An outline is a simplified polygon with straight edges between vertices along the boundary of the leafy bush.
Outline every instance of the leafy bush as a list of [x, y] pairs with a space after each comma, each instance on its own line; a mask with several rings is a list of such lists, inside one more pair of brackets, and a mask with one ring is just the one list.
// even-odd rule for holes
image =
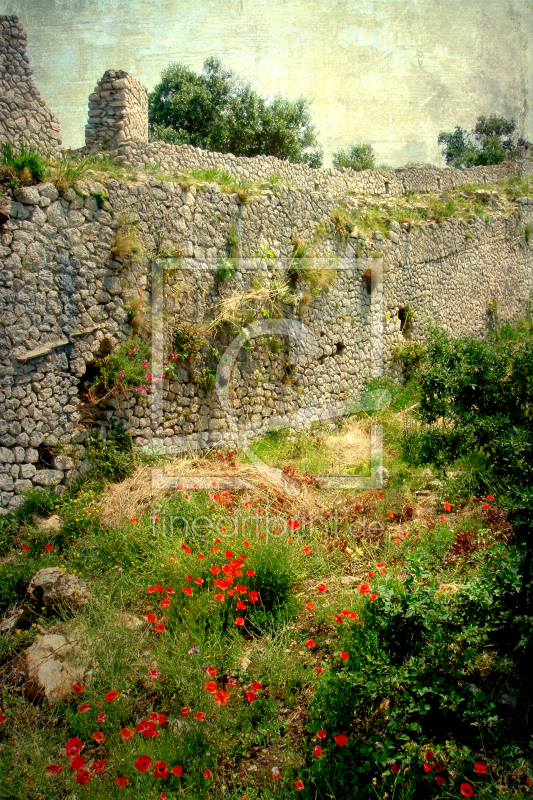
[[131, 437], [124, 429], [122, 420], [115, 421], [111, 420], [107, 438], [102, 439], [95, 433], [86, 440], [86, 456], [91, 462], [93, 466], [91, 477], [112, 481], [123, 480], [133, 473], [135, 466]]
[[512, 137], [517, 127], [514, 119], [508, 120], [501, 116], [494, 114], [488, 117], [480, 116], [473, 130], [469, 133], [460, 126], [456, 126], [453, 132], [439, 132], [438, 143], [446, 145], [442, 151], [448, 165], [461, 168], [483, 165], [498, 164], [507, 159], [513, 159], [519, 156], [519, 147], [529, 145], [525, 140], [520, 139], [515, 143]]
[[332, 161], [334, 169], [344, 167], [353, 169], [359, 171], [375, 168], [375, 155], [371, 143], [360, 143], [354, 145], [348, 150], [339, 149], [333, 153]]
[[111, 397], [125, 396], [130, 391], [148, 391], [153, 379], [149, 366], [150, 351], [149, 346], [145, 341], [137, 338], [132, 338], [121, 344], [117, 349], [102, 357], [93, 361], [97, 374], [86, 384], [86, 398], [91, 402], [96, 403], [104, 401]]

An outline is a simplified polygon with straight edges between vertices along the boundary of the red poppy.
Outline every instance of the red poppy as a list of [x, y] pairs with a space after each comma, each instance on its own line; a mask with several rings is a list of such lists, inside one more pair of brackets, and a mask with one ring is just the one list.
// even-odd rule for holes
[[76, 771], [84, 767], [85, 762], [85, 758], [84, 756], [76, 755], [71, 761], [71, 765], [72, 769], [76, 770]]
[[29, 551], [29, 547], [25, 544], [24, 543], [21, 547], [21, 549], [24, 553], [28, 553]]
[[156, 622], [156, 616], [152, 613], [150, 613], [146, 615], [145, 619], [149, 622]]
[[462, 796], [467, 797], [471, 797], [474, 793], [471, 785], [470, 784], [465, 782], [466, 783], [461, 784], [460, 788], [460, 792]]
[[214, 574], [219, 574], [221, 571], [220, 567], [214, 565], [210, 567], [210, 572]]
[[131, 523], [135, 524], [137, 522], [137, 518], [135, 517], [131, 517], [130, 520]]
[[73, 686], [72, 684], [72, 691], [77, 694], [81, 694], [84, 692], [84, 688], [82, 685], [78, 684], [74, 684]]
[[312, 610], [316, 608], [316, 606], [312, 601], [308, 601], [305, 606], [306, 609], [308, 610]]
[[98, 745], [102, 744], [105, 740], [105, 735], [101, 732], [97, 731], [92, 734], [91, 733], [91, 737]]
[[346, 745], [348, 741], [348, 737], [346, 735], [342, 734], [338, 734], [338, 735], [334, 737], [334, 741], [342, 748]]
[[301, 780], [297, 780], [295, 783], [295, 787], [296, 791], [300, 791], [304, 789], [304, 785], [302, 781]]
[[159, 761], [154, 763], [154, 776], [158, 778], [164, 778], [168, 775], [169, 771], [168, 767], [164, 761]]
[[206, 691], [213, 694], [217, 691], [217, 685], [215, 681], [210, 680], [205, 683], [204, 686], [205, 691]]
[[475, 764], [474, 767], [475, 771], [479, 774], [483, 774], [487, 771], [487, 766], [482, 764]]
[[341, 652], [340, 656], [342, 660], [346, 660], [349, 658], [349, 654], [346, 652]]
[[97, 716], [97, 722], [101, 723], [106, 721], [106, 714], [102, 712]]
[[114, 779], [114, 781], [119, 787], [123, 788], [127, 787], [130, 781], [127, 777], [121, 777]]
[[249, 601], [253, 603], [260, 602], [259, 595], [258, 591], [253, 590], [249, 592]]
[[205, 560], [205, 556], [204, 555], [200, 553], [199, 555], [198, 553], [198, 559], [201, 560]]
[[243, 545], [248, 548], [252, 546], [250, 544], [247, 540], [243, 540]]
[[4, 715], [0, 714], [0, 724], [3, 724], [6, 720], [7, 719]]
[[316, 734], [318, 739], [323, 740], [328, 736], [324, 730], [321, 730]]
[[166, 608], [170, 607], [170, 598], [168, 597], [164, 597], [166, 598], [163, 598], [159, 605], [162, 608]]
[[119, 694], [118, 690], [113, 690], [105, 694], [105, 700], [109, 702], [112, 702], [116, 700]]
[[147, 589], [147, 593], [151, 594], [155, 592], [155, 587], [153, 586], [149, 586]]
[[200, 721], [205, 721], [206, 716], [207, 715], [203, 712], [198, 711], [195, 716], [196, 719]]
[[427, 763], [423, 763], [423, 768], [426, 774], [433, 770], [433, 765]]
[[495, 499], [493, 495], [489, 494], [488, 493], [487, 498], [490, 501], [494, 501], [494, 499]]
[[396, 762], [392, 764], [390, 768], [392, 773], [396, 775], [399, 771], [400, 769], [400, 765]]
[[243, 626], [245, 623], [245, 621], [243, 617], [237, 617], [235, 620], [235, 624], [239, 626]]
[[157, 680], [161, 677], [162, 677], [161, 673], [158, 672], [158, 670], [154, 668], [155, 669], [150, 669], [148, 672], [148, 676], [155, 680]]
[[376, 600], [378, 597], [379, 596], [375, 593], [373, 593], [368, 595], [368, 599], [372, 601]]
[[434, 755], [432, 751], [428, 750], [425, 754], [425, 757], [427, 761], [433, 761], [434, 759]]
[[190, 587], [186, 587], [185, 588], [181, 591], [189, 596], [192, 596], [193, 592], [193, 591]]
[[206, 780], [210, 780], [212, 776], [212, 774], [211, 770], [207, 769], [206, 769], [203, 774], [203, 775]]
[[323, 670], [323, 669], [319, 667], [319, 668], [316, 669], [316, 674], [318, 675], [322, 674]]
[[256, 694], [252, 691], [248, 691], [246, 694], [246, 698], [249, 703], [253, 702], [256, 698]]
[[435, 781], [439, 787], [443, 785], [445, 781], [444, 777], [440, 776], [436, 776], [435, 779]]
[[204, 579], [203, 579], [199, 577], [194, 580], [195, 584], [200, 585], [202, 585], [204, 583]]
[[218, 593], [214, 595], [215, 600], [222, 602], [226, 601], [225, 600], [224, 594]]
[[153, 738], [158, 735], [156, 728], [156, 723], [148, 720], [144, 720], [136, 726], [136, 731], [140, 734]]
[[184, 542], [181, 546], [181, 549], [187, 554], [191, 552], [191, 550]]
[[127, 741], [128, 741], [135, 735], [135, 731], [129, 728], [125, 727], [120, 732], [121, 737]]
[[98, 773], [104, 772], [106, 768], [105, 761], [103, 760], [98, 760], [93, 763], [92, 769], [93, 773], [97, 774]]
[[394, 512], [389, 511], [388, 514], [388, 515], [390, 519], [394, 519], [395, 515]]
[[77, 773], [75, 780], [78, 784], [82, 785], [86, 785], [90, 781], [92, 776], [90, 772], [84, 769], [80, 769]]
[[193, 576], [191, 575], [187, 575], [186, 578], [187, 581], [191, 581], [193, 578]]
[[321, 756], [322, 748], [318, 745], [314, 747], [312, 752], [313, 754], [313, 756], [317, 757], [317, 758]]
[[80, 741], [78, 737], [74, 737], [67, 741], [66, 746], [66, 751], [67, 757], [71, 758], [77, 755], [79, 751], [83, 746], [82, 742]]
[[307, 647], [311, 648], [315, 646], [315, 641], [311, 639], [307, 641], [306, 642]]
[[256, 681], [252, 683], [251, 688], [252, 690], [257, 691], [261, 689], [262, 688], [262, 684]]
[[225, 552], [225, 557], [229, 559], [233, 558], [233, 552], [230, 550], [226, 551]]
[[134, 765], [137, 770], [142, 773], [147, 772], [151, 765], [152, 760], [149, 756], [140, 756], [135, 760]]
[[55, 764], [57, 765], [50, 765], [47, 769], [48, 773], [53, 775], [58, 774], [62, 772], [62, 766]]
[[246, 572], [246, 573], [248, 577], [252, 577], [256, 575], [256, 574], [255, 570], [249, 569]]
[[167, 594], [170, 596], [172, 596], [176, 594], [175, 590], [171, 587], [168, 587], [167, 590]]
[[78, 707], [78, 711], [81, 713], [85, 713], [91, 708], [91, 704], [89, 703], [85, 703], [87, 704], [83, 704]]
[[246, 604], [239, 600], [236, 605], [236, 610], [246, 610], [247, 607]]
[[449, 513], [451, 510], [451, 504], [448, 502], [444, 502], [443, 505], [446, 512]]
[[227, 705], [228, 701], [230, 698], [230, 693], [225, 690], [220, 689], [216, 691], [213, 698], [215, 702], [220, 705]]
[[183, 772], [183, 770], [181, 766], [174, 766], [171, 771], [171, 773], [175, 776], [180, 776]]
[[446, 522], [446, 517], [445, 519], [444, 515], [441, 514], [440, 518], [442, 522]]
[[191, 708], [188, 706], [181, 708], [181, 712], [180, 712], [182, 717], [186, 717], [191, 711]]
[[324, 584], [319, 584], [321, 585], [317, 586], [317, 590], [322, 593], [323, 592], [327, 591], [327, 586]]
[[49, 544], [46, 544], [45, 547], [45, 551], [48, 552], [52, 552], [53, 550], [53, 546]]
[[359, 586], [359, 590], [361, 594], [364, 594], [369, 592], [370, 590], [370, 588], [368, 584], [364, 583]]

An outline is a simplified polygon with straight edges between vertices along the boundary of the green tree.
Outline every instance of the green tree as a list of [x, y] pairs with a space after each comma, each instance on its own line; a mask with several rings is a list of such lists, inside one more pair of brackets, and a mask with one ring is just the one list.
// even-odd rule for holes
[[438, 143], [446, 145], [442, 151], [447, 164], [459, 168], [463, 168], [481, 165], [498, 164], [509, 159], [516, 159], [519, 155], [519, 148], [530, 144], [520, 137], [515, 144], [513, 136], [516, 129], [516, 123], [514, 119], [508, 120], [499, 115], [479, 116], [475, 126], [470, 133], [460, 126], [456, 126], [453, 132], [439, 132]]
[[240, 81], [231, 70], [225, 69], [219, 59], [213, 57], [204, 61], [203, 74], [199, 75], [181, 64], [172, 64], [163, 71], [160, 82], [149, 95], [149, 122], [151, 138], [178, 144], [188, 144], [202, 148], [241, 156], [270, 155], [297, 163], [302, 162], [318, 168], [322, 163], [322, 150], [317, 145], [316, 129], [312, 123], [308, 102], [302, 97], [291, 101], [277, 94], [270, 103], [253, 89], [250, 84]]
[[375, 155], [371, 143], [360, 143], [354, 145], [348, 150], [340, 149], [334, 152], [332, 159], [333, 167], [336, 168], [347, 167], [358, 171], [375, 168]]

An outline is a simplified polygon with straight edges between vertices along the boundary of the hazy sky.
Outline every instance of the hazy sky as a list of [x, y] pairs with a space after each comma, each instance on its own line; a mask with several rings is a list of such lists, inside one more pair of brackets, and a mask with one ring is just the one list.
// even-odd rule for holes
[[151, 90], [166, 65], [177, 60], [199, 71], [206, 57], [215, 54], [262, 93], [272, 96], [279, 91], [294, 99], [301, 94], [313, 101], [311, 106], [328, 165], [332, 151], [358, 141], [371, 141], [379, 160], [398, 166], [414, 160], [444, 164], [437, 141], [438, 131], [460, 124], [470, 129], [479, 114], [501, 113], [518, 120], [520, 133], [533, 140], [533, 120], [530, 103], [533, 74], [533, 0], [297, 0], [49, 0], [0, 0], [0, 14], [18, 14], [29, 36], [28, 52], [39, 91], [61, 121], [64, 146], [77, 147], [83, 145], [88, 96], [106, 68], [126, 69]]

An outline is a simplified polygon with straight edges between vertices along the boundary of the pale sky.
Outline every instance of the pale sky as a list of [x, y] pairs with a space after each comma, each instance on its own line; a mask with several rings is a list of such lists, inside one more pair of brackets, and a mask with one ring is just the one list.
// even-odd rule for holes
[[372, 142], [379, 161], [398, 167], [410, 161], [444, 164], [437, 141], [438, 132], [459, 124], [470, 129], [480, 114], [500, 113], [517, 119], [520, 134], [533, 140], [533, 118], [530, 105], [533, 76], [533, 0], [223, 0], [0, 0], [0, 14], [18, 14], [28, 34], [28, 52], [37, 87], [61, 122], [64, 146], [82, 146], [87, 115], [87, 98], [106, 69], [126, 69], [151, 90], [164, 68], [176, 60], [200, 72], [204, 59], [213, 54], [269, 98], [279, 91], [293, 99], [301, 94], [309, 100], [328, 166], [333, 150], [361, 141]]

